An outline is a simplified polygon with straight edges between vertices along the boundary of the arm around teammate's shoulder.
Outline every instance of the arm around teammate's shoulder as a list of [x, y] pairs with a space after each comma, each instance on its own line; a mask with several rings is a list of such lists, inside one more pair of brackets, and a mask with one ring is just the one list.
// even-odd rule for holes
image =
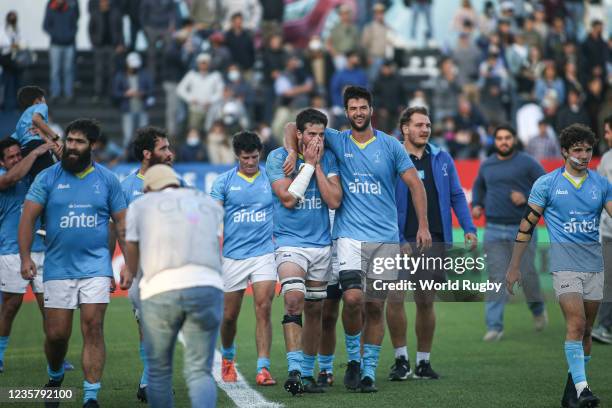
[[53, 145], [52, 143], [46, 143], [36, 148], [18, 163], [8, 171], [0, 176], [0, 190], [4, 190], [13, 186], [28, 174], [36, 159], [43, 154], [52, 149]]

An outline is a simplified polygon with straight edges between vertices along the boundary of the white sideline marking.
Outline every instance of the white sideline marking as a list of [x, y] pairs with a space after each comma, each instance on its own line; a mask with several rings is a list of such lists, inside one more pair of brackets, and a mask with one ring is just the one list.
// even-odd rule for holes
[[284, 405], [277, 403], [271, 402], [266, 399], [258, 392], [251, 387], [238, 370], [236, 370], [238, 379], [236, 383], [227, 383], [222, 380], [221, 375], [221, 367], [222, 355], [217, 349], [215, 352], [213, 367], [213, 375], [218, 387], [224, 391], [236, 405], [239, 408], [280, 408]]

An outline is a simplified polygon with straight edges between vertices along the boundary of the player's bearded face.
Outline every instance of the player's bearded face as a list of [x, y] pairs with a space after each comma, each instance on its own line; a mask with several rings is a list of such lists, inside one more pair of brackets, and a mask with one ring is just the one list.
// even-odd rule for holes
[[504, 130], [499, 130], [494, 143], [495, 150], [500, 156], [504, 157], [512, 155], [515, 149], [514, 137], [507, 131], [508, 135], [504, 134], [507, 132]]
[[358, 109], [354, 112], [351, 112], [348, 117], [351, 127], [357, 131], [363, 131], [369, 128], [371, 120], [371, 109], [365, 110]]
[[170, 149], [169, 142], [167, 138], [158, 138], [156, 141], [154, 150], [151, 153], [149, 160], [149, 166], [152, 166], [156, 164], [165, 164], [171, 166], [173, 165], [174, 155]]
[[65, 147], [62, 155], [61, 164], [64, 169], [69, 172], [74, 174], [79, 173], [83, 171], [90, 165], [91, 161], [91, 145], [88, 145], [82, 152], [77, 149], [70, 149]]

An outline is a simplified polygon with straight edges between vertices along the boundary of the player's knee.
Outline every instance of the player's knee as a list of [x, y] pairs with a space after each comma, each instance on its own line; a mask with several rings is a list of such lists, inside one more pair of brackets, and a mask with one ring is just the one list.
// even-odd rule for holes
[[307, 314], [312, 315], [321, 316], [322, 305], [322, 301], [305, 301], [304, 306], [304, 313]]
[[69, 337], [69, 333], [62, 328], [56, 327], [46, 327], [45, 332], [46, 340], [50, 343], [64, 343], [68, 341]]
[[425, 297], [419, 298], [415, 297], [415, 303], [417, 311], [422, 312], [427, 312], [432, 311], [434, 307], [433, 298]]
[[582, 339], [585, 335], [586, 324], [586, 320], [583, 318], [575, 318], [569, 323], [567, 329], [568, 333], [568, 337], [573, 339], [578, 340]]
[[267, 299], [259, 301], [258, 300], [255, 304], [255, 312], [258, 319], [268, 318], [269, 319], [271, 312], [271, 300]]
[[343, 270], [339, 272], [339, 284], [341, 289], [346, 292], [346, 291], [354, 289], [361, 291], [363, 290], [362, 273], [358, 270]]
[[381, 319], [384, 312], [384, 303], [382, 302], [367, 302], [365, 308], [365, 312], [367, 317], [371, 319]]
[[3, 300], [2, 305], [0, 308], [0, 315], [4, 318], [13, 319], [17, 313], [21, 305], [22, 301], [22, 297], [18, 296], [10, 296], [10, 297], [5, 294]]
[[343, 297], [344, 306], [353, 309], [361, 307], [363, 296], [362, 292], [358, 290], [349, 290], [344, 292]]

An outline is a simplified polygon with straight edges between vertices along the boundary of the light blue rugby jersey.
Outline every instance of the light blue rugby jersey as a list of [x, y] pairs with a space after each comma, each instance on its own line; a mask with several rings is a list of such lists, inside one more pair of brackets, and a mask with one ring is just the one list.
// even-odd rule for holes
[[[305, 192], [305, 199], [292, 209], [285, 208], [273, 191], [274, 203], [274, 226], [273, 231], [275, 248], [286, 246], [310, 248], [317, 248], [331, 245], [331, 238], [328, 206], [321, 197], [314, 173]], [[287, 156], [287, 152], [282, 146], [269, 153], [266, 165], [266, 171], [271, 184], [285, 177], [282, 167]], [[333, 175], [338, 175], [338, 169], [336, 159], [330, 151], [325, 151], [321, 163], [323, 172], [329, 177]], [[296, 170], [304, 162], [303, 157], [297, 157]]]
[[397, 210], [395, 200], [395, 189], [398, 176], [414, 166], [409, 156], [399, 141], [383, 132], [375, 130], [374, 137], [365, 143], [359, 143], [352, 137], [350, 129], [342, 132], [327, 128], [325, 132], [325, 144], [334, 154], [338, 161], [343, 191], [343, 203], [336, 211], [333, 234], [334, 239], [342, 237], [368, 242], [395, 243], [399, 242], [399, 235], [397, 223]]
[[563, 167], [538, 178], [533, 187], [528, 202], [544, 208], [544, 216], [551, 243], [550, 272], [564, 271], [581, 272], [603, 272], [603, 262], [601, 246], [599, 242], [599, 223], [601, 212], [607, 202], [612, 201], [612, 185], [605, 178], [593, 171], [589, 170], [581, 185], [577, 185], [563, 174], [565, 169]]
[[[26, 176], [11, 187], [5, 190], [0, 190], [0, 255], [10, 255], [19, 253], [18, 242], [18, 227], [24, 201], [30, 185], [30, 178]], [[44, 244], [42, 238], [36, 233], [32, 245], [32, 252], [44, 252]], [[6, 170], [0, 167], [0, 175], [6, 174]], [[40, 222], [37, 220], [36, 229], [40, 228]]]
[[15, 133], [10, 136], [18, 141], [22, 148], [27, 143], [33, 140], [44, 140], [39, 135], [31, 133], [30, 129], [33, 125], [32, 119], [34, 114], [39, 113], [48, 124], [48, 106], [45, 104], [35, 104], [26, 109], [22, 114], [17, 124]]
[[[121, 188], [127, 205], [131, 204], [134, 200], [138, 198], [144, 194], [144, 176], [139, 173], [139, 168], [127, 176], [121, 183]], [[179, 176], [180, 187], [191, 187]]]
[[271, 253], [275, 250], [272, 239], [273, 219], [273, 210], [274, 206], [270, 184], [268, 178], [262, 168], [253, 177], [248, 177], [240, 173], [237, 167], [234, 168], [219, 175], [214, 181], [210, 195], [213, 199], [222, 201], [225, 212], [224, 217], [223, 256], [232, 259], [246, 259]]
[[108, 244], [108, 224], [112, 214], [125, 209], [126, 203], [118, 180], [114, 173], [97, 163], [78, 176], [64, 170], [59, 162], [43, 171], [37, 176], [28, 193], [26, 199], [44, 206], [46, 225], [46, 251], [44, 280], [79, 279], [103, 276], [112, 277], [111, 259]]

